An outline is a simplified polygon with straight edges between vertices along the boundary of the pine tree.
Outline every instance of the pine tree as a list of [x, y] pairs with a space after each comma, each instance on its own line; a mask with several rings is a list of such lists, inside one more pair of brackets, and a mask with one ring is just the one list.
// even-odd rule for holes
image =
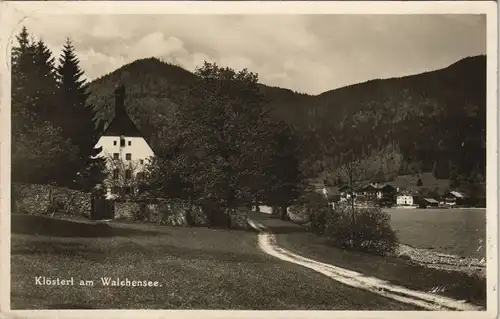
[[83, 77], [84, 73], [79, 66], [79, 61], [76, 54], [75, 49], [70, 39], [67, 39], [62, 51], [57, 70], [58, 80], [58, 96], [59, 110], [58, 123], [63, 129], [63, 134], [70, 139], [78, 148], [78, 162], [73, 168], [73, 174], [69, 178], [68, 182], [78, 184], [76, 185], [88, 191], [95, 185], [102, 181], [102, 160], [94, 158], [100, 153], [101, 149], [94, 148], [100, 134], [100, 129], [95, 122], [95, 116], [93, 108], [87, 104], [87, 99], [90, 93], [87, 91], [88, 85]]
[[33, 127], [33, 123], [36, 117], [34, 111], [34, 81], [33, 74], [35, 73], [34, 68], [34, 56], [35, 48], [30, 38], [27, 28], [23, 27], [22, 31], [16, 36], [17, 46], [13, 46], [12, 53], [12, 85], [11, 102], [12, 124], [13, 135], [19, 132], [23, 132], [27, 131]]
[[59, 178], [65, 175], [66, 164], [70, 162], [76, 149], [68, 139], [62, 137], [60, 128], [53, 125], [50, 121], [49, 111], [55, 107], [55, 79], [53, 59], [51, 53], [42, 41], [36, 42], [29, 34], [25, 26], [17, 37], [17, 45], [13, 45], [12, 54], [12, 167], [12, 180], [17, 181], [45, 184], [50, 183], [59, 183]]
[[417, 185], [418, 187], [423, 186], [423, 183], [421, 179], [419, 178], [417, 182]]
[[57, 102], [56, 98], [57, 84], [57, 80], [55, 66], [55, 60], [50, 51], [42, 40], [39, 40], [36, 44], [34, 50], [34, 97], [35, 101], [34, 101], [39, 120], [46, 120], [54, 122], [55, 117], [57, 114], [57, 107], [56, 109]]

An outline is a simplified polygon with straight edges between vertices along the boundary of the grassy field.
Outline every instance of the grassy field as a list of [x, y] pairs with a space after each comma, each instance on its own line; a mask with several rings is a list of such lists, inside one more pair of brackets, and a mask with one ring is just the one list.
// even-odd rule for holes
[[470, 257], [481, 258], [485, 257], [486, 221], [486, 209], [395, 209], [383, 209], [391, 215], [391, 224], [398, 232], [398, 237], [401, 243], [415, 247], [433, 250], [438, 252], [466, 257]]
[[408, 260], [395, 257], [379, 257], [361, 253], [351, 252], [330, 246], [325, 238], [302, 230], [297, 227], [279, 225], [274, 228], [271, 224], [270, 230], [276, 234], [278, 245], [291, 251], [313, 259], [359, 272], [365, 275], [375, 277], [408, 288], [427, 292], [436, 291], [440, 294], [460, 300], [464, 300], [483, 307], [486, 305], [486, 280], [475, 276], [471, 277], [462, 273], [432, 269], [417, 265]]
[[[370, 293], [340, 284], [306, 268], [278, 260], [263, 253], [256, 247], [256, 234], [251, 231], [240, 231], [203, 228], [180, 228], [142, 224], [130, 225], [115, 223], [98, 225], [92, 223], [74, 222], [33, 216], [12, 214], [11, 283], [11, 308], [17, 309], [258, 309], [403, 310], [411, 310], [415, 308]], [[100, 277], [118, 277], [122, 279], [158, 281], [161, 287], [105, 287], [100, 284]], [[35, 286], [35, 276], [66, 279], [74, 276], [75, 286]], [[80, 279], [94, 281], [94, 286], [78, 286]]]

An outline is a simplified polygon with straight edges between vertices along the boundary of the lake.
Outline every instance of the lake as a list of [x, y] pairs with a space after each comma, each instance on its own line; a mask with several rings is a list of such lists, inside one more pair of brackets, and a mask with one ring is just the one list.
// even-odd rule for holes
[[438, 252], [466, 257], [470, 257], [481, 258], [485, 257], [486, 221], [486, 209], [411, 209], [392, 208], [388, 209], [382, 209], [391, 215], [391, 223], [394, 229], [396, 229], [400, 243], [409, 245], [418, 248], [429, 249]]

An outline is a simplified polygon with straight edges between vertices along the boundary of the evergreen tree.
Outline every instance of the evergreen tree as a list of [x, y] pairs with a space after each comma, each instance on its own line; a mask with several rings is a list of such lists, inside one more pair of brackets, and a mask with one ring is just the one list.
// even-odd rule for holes
[[16, 38], [17, 42], [17, 46], [13, 46], [11, 59], [12, 65], [12, 77], [11, 106], [12, 121], [13, 139], [17, 133], [28, 131], [33, 125], [36, 115], [35, 111], [33, 107], [34, 103], [34, 67], [34, 59], [35, 47], [30, 38], [27, 28], [23, 27], [21, 32]]
[[65, 169], [71, 161], [76, 149], [67, 138], [62, 137], [60, 129], [48, 121], [50, 112], [55, 106], [55, 79], [53, 59], [50, 52], [42, 41], [35, 42], [29, 34], [25, 26], [17, 37], [17, 44], [12, 47], [12, 130], [12, 180], [33, 183], [59, 183], [61, 177], [65, 175]]
[[55, 66], [55, 60], [50, 51], [42, 40], [40, 40], [35, 44], [34, 53], [34, 98], [35, 108], [36, 108], [39, 120], [48, 120], [54, 122], [57, 111], [56, 105], [57, 105], [56, 95], [57, 87], [57, 82]]
[[29, 34], [25, 26], [17, 37], [18, 44], [12, 48], [12, 117], [23, 116], [23, 125], [27, 129], [37, 125], [43, 125], [43, 121], [52, 121], [54, 112], [56, 114], [56, 89], [57, 83], [54, 63], [54, 59], [51, 52], [42, 40], [36, 42]]
[[84, 73], [79, 66], [79, 61], [76, 54], [75, 49], [70, 39], [67, 39], [62, 51], [57, 70], [58, 79], [59, 79], [57, 92], [59, 105], [57, 122], [63, 129], [64, 136], [69, 138], [78, 148], [77, 156], [78, 160], [72, 168], [72, 172], [68, 177], [67, 183], [89, 190], [95, 185], [101, 182], [104, 176], [102, 172], [103, 160], [95, 157], [100, 153], [101, 149], [95, 148], [101, 129], [95, 124], [95, 116], [93, 108], [87, 104], [87, 100], [89, 93], [87, 89], [88, 85], [83, 77]]

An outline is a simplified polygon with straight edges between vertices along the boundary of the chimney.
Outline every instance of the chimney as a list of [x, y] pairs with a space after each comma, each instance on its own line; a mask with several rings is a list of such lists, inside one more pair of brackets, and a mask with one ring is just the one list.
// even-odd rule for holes
[[125, 104], [124, 106], [125, 96], [125, 85], [121, 85], [116, 88], [114, 92], [115, 96], [115, 117], [119, 117], [126, 115]]

